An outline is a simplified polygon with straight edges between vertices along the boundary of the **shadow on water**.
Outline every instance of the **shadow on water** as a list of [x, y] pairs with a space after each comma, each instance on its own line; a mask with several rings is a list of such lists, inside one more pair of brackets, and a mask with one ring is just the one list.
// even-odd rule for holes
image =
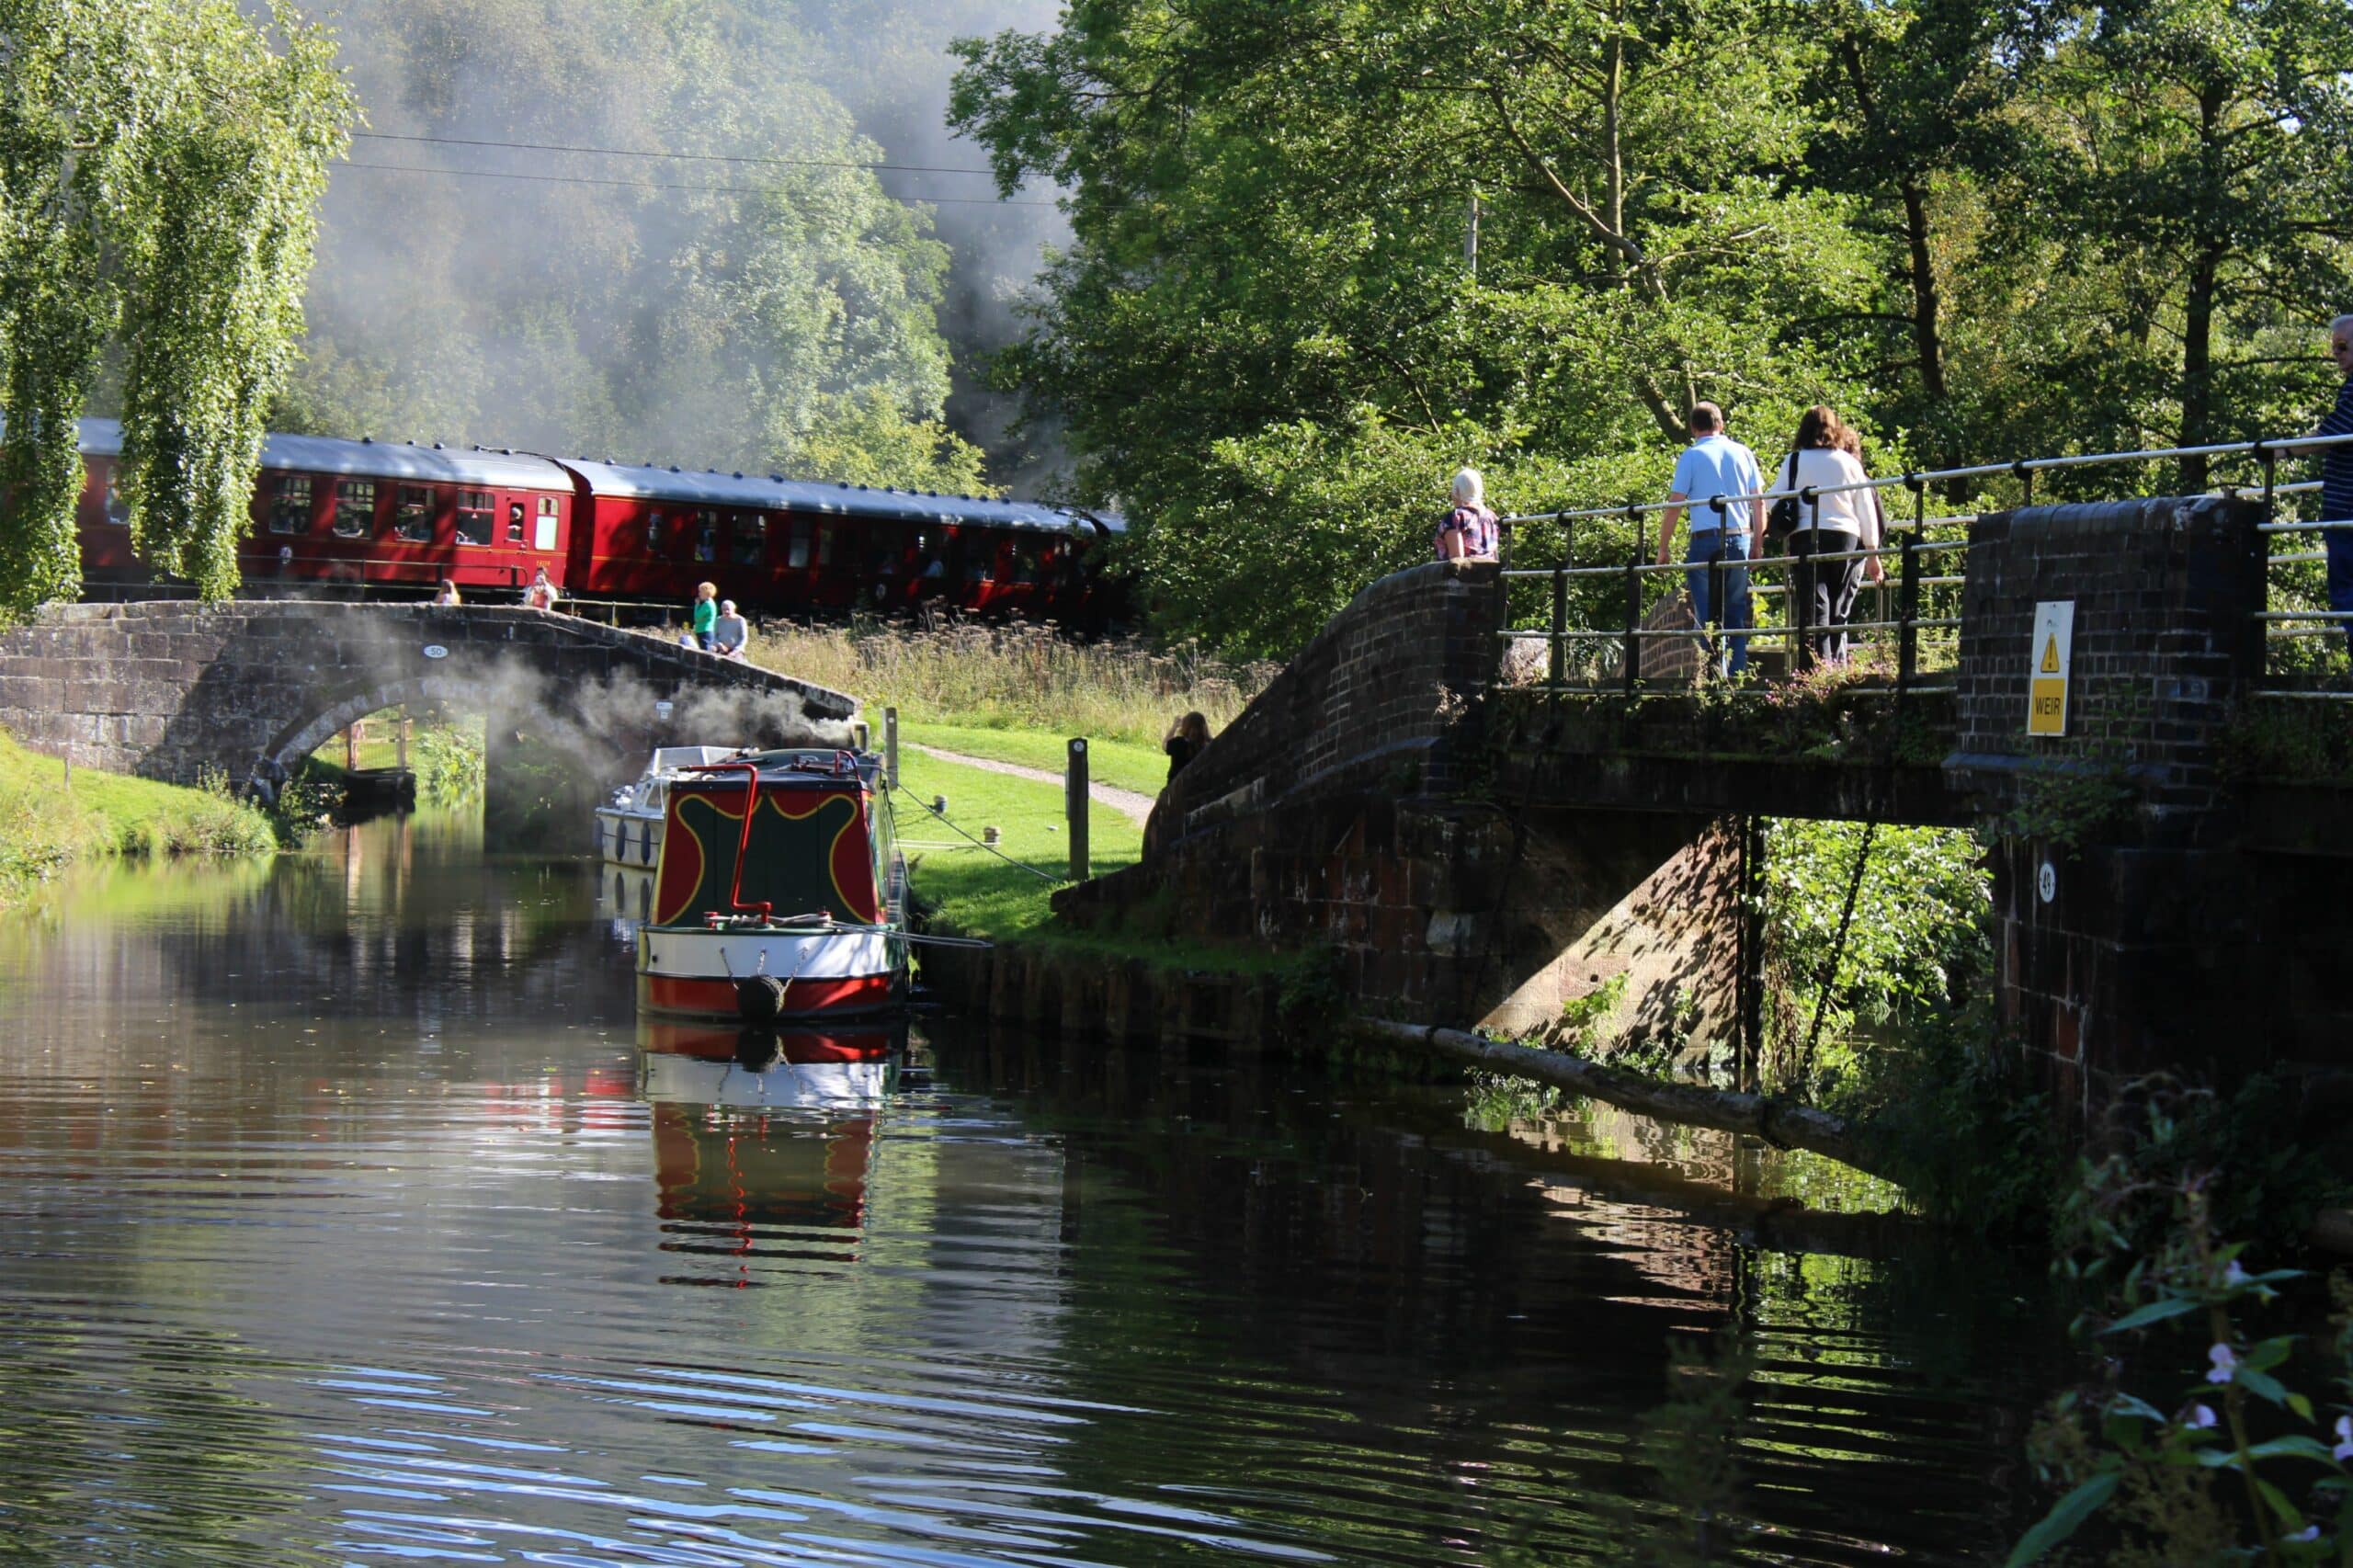
[[1739, 1150], [1598, 1121], [1466, 1128], [1461, 1096], [1237, 1051], [1044, 1042], [967, 1028], [779, 1037], [640, 1022], [631, 1004], [632, 890], [593, 864], [483, 855], [478, 824], [426, 816], [371, 824], [264, 869], [121, 871], [63, 887], [40, 916], [0, 929], [0, 1543], [34, 1560], [115, 1562], [433, 1561], [670, 1563], [1084, 1562], [1618, 1562], [1653, 1483], [1629, 1452], [1639, 1417], [1663, 1401], [1670, 1335], [1743, 1345], [1756, 1359], [1737, 1430], [1756, 1562], [1979, 1562], [2017, 1528], [2018, 1428], [2054, 1367], [2018, 1349], [2060, 1341], [2033, 1279], [1901, 1220], [1790, 1209], [1786, 1175]]

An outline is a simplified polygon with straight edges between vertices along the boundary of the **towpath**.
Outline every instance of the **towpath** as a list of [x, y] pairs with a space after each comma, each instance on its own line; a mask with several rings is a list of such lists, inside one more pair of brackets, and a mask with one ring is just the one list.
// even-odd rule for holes
[[[1052, 771], [946, 751], [938, 748], [910, 742], [906, 746], [940, 761], [1057, 785], [1063, 783], [1063, 775]], [[1089, 781], [1090, 799], [1121, 812], [1141, 825], [1145, 822], [1155, 801], [1154, 796]]]

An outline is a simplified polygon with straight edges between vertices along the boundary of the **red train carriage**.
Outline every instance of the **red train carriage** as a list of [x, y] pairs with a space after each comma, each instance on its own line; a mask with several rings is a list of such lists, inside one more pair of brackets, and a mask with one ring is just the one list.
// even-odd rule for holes
[[[250, 532], [238, 547], [241, 570], [248, 584], [334, 584], [430, 590], [447, 576], [462, 589], [519, 592], [541, 566], [560, 580], [566, 558], [575, 492], [571, 475], [549, 460], [519, 454], [274, 434], [265, 441]], [[127, 520], [113, 486], [121, 433], [115, 420], [85, 420], [80, 438], [88, 472], [80, 512], [85, 577], [95, 584], [146, 582], [153, 575], [130, 554]]]
[[[447, 576], [463, 590], [519, 592], [540, 567], [571, 597], [686, 604], [704, 579], [750, 611], [771, 613], [858, 608], [892, 613], [931, 603], [992, 616], [1023, 615], [1099, 631], [1118, 608], [1100, 571], [1103, 541], [1122, 530], [1120, 520], [1025, 503], [492, 451], [274, 434], [267, 439], [240, 565], [246, 582], [261, 591], [320, 584], [427, 592]], [[114, 420], [84, 420], [80, 438], [88, 472], [79, 517], [85, 580], [99, 586], [149, 583], [153, 575], [131, 555], [126, 515], [114, 488], [121, 430]]]
[[928, 601], [987, 614], [1017, 614], [1099, 627], [1112, 609], [1098, 572], [1101, 540], [1120, 530], [1119, 522], [1040, 505], [567, 458], [563, 464], [577, 477], [579, 515], [567, 576], [569, 591], [586, 596], [684, 601], [707, 579], [745, 607], [773, 613], [858, 608], [893, 613]]

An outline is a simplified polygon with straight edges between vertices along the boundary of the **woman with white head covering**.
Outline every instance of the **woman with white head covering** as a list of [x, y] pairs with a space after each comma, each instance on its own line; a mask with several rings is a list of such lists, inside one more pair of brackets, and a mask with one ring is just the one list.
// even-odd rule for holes
[[1466, 467], [1454, 473], [1450, 487], [1451, 506], [1440, 520], [1436, 536], [1436, 558], [1440, 561], [1495, 561], [1497, 552], [1498, 523], [1496, 515], [1483, 504], [1483, 481], [1477, 470]]

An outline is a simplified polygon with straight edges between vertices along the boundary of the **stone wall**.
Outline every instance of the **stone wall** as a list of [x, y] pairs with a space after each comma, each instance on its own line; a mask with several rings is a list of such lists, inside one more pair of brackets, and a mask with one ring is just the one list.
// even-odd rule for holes
[[[30, 748], [109, 770], [190, 783], [207, 772], [266, 787], [353, 719], [393, 703], [438, 702], [551, 733], [578, 752], [642, 762], [644, 747], [659, 738], [717, 744], [844, 744], [858, 706], [845, 695], [646, 636], [517, 606], [451, 608], [241, 601], [208, 607], [181, 601], [51, 607], [29, 623], [0, 633], [0, 723]], [[654, 701], [674, 703], [666, 731], [656, 722]]]
[[1302, 790], [1332, 791], [1372, 785], [1402, 797], [1440, 795], [1458, 785], [1475, 741], [1458, 722], [1494, 676], [1501, 653], [1502, 579], [1493, 563], [1432, 563], [1389, 575], [1366, 587], [1284, 670], [1250, 707], [1170, 784], [1147, 830], [1148, 844], [1170, 844]]

